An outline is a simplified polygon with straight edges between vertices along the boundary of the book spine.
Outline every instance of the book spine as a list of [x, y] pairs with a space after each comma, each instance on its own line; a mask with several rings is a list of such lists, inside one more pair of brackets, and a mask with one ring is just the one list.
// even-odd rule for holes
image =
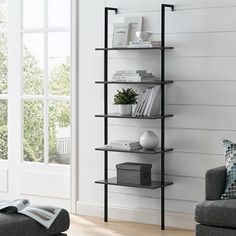
[[124, 70], [122, 71], [116, 71], [116, 73], [123, 74], [135, 74], [139, 73], [146, 74], [147, 72], [147, 70]]
[[147, 116], [147, 113], [149, 108], [151, 104], [152, 98], [153, 98], [154, 88], [151, 88], [150, 95], [147, 103], [143, 114], [145, 116]]
[[133, 114], [135, 116], [137, 116], [138, 112], [139, 109], [144, 96], [144, 91], [140, 96], [138, 100], [138, 102], [136, 106], [135, 110]]
[[146, 108], [148, 102], [150, 98], [151, 88], [147, 89], [147, 95], [143, 105], [143, 107], [141, 111], [141, 116], [145, 115], [144, 114], [144, 112]]
[[151, 73], [143, 73], [139, 72], [133, 73], [123, 73], [117, 72], [112, 76], [128, 76], [126, 77], [134, 76], [149, 77], [154, 75]]
[[151, 48], [154, 46], [150, 45], [127, 45], [127, 48]]
[[114, 82], [115, 81], [122, 82], [140, 82], [145, 81], [143, 82], [147, 81], [146, 82], [152, 81], [156, 81], [159, 79], [154, 77], [155, 76], [147, 77], [141, 77], [137, 78], [133, 77], [135, 78], [125, 77], [121, 76], [123, 77], [113, 77]]

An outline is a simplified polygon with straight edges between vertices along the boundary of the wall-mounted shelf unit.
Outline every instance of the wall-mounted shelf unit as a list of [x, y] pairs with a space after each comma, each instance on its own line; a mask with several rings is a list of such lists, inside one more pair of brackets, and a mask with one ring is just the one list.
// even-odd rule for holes
[[[169, 84], [173, 83], [173, 81], [165, 80], [165, 54], [166, 50], [174, 49], [171, 47], [165, 47], [165, 12], [166, 8], [170, 8], [173, 12], [175, 6], [167, 4], [161, 4], [161, 47], [145, 48], [108, 48], [108, 33], [109, 11], [112, 11], [118, 14], [118, 8], [105, 8], [105, 16], [104, 43], [104, 48], [98, 48], [95, 50], [104, 52], [104, 80], [94, 82], [97, 84], [102, 84], [104, 87], [104, 114], [100, 115], [96, 115], [96, 117], [102, 117], [104, 120], [104, 145], [108, 145], [108, 119], [111, 118], [136, 119], [145, 119], [147, 120], [160, 119], [161, 125], [161, 147], [155, 150], [150, 151], [144, 150], [137, 150], [127, 151], [115, 149], [112, 149], [106, 146], [100, 147], [95, 149], [95, 150], [104, 152], [104, 180], [95, 181], [95, 183], [104, 185], [104, 221], [107, 222], [108, 220], [108, 185], [112, 185], [130, 187], [149, 189], [154, 189], [161, 188], [161, 228], [164, 229], [165, 227], [165, 187], [174, 184], [171, 182], [165, 182], [165, 153], [173, 151], [173, 148], [165, 148], [165, 119], [174, 116], [171, 114], [165, 114], [165, 86]], [[161, 87], [161, 114], [159, 115], [149, 117], [131, 116], [124, 116], [114, 113], [108, 113], [108, 84], [120, 84], [139, 85], [143, 84], [160, 85]], [[161, 77], [160, 81], [148, 82], [121, 82], [109, 81], [108, 76], [108, 55], [109, 51], [115, 51], [113, 50], [130, 51], [143, 50], [147, 50], [155, 52], [160, 51], [161, 62]], [[137, 185], [123, 184], [117, 183], [117, 178], [108, 178], [108, 156], [109, 152], [131, 153], [144, 154], [160, 155], [161, 159], [161, 166], [160, 181], [154, 181], [149, 185]]]

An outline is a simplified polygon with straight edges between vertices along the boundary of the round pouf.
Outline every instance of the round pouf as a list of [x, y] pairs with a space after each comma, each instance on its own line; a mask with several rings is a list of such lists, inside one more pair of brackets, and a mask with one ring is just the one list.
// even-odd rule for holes
[[147, 131], [141, 136], [140, 141], [140, 145], [145, 149], [150, 150], [154, 149], [158, 146], [159, 142], [158, 137], [153, 131]]

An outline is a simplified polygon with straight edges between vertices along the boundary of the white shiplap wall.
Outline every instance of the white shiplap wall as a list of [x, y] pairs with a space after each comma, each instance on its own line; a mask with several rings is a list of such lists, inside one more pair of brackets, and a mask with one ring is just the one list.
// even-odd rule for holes
[[[160, 3], [166, 3], [175, 4], [176, 11], [166, 13], [166, 43], [176, 48], [171, 51], [167, 52], [166, 65], [166, 74], [167, 78], [175, 81], [173, 85], [168, 86], [167, 93], [167, 111], [175, 115], [173, 119], [167, 120], [166, 145], [175, 148], [174, 152], [167, 155], [166, 160], [167, 179], [173, 181], [174, 185], [166, 188], [166, 194], [167, 224], [192, 228], [191, 220], [185, 224], [179, 220], [183, 216], [192, 218], [196, 202], [204, 199], [204, 176], [206, 170], [224, 164], [223, 150], [221, 140], [225, 137], [236, 140], [236, 48], [236, 2], [232, 0], [172, 0], [168, 1], [154, 0], [106, 0], [105, 5], [119, 8], [120, 15], [110, 15], [110, 38], [112, 34], [113, 22], [122, 22], [125, 15], [141, 15], [145, 17], [144, 30], [155, 31], [155, 38], [159, 39], [160, 27]], [[80, 121], [82, 142], [80, 141], [80, 180], [79, 209], [85, 213], [102, 203], [103, 191], [102, 187], [91, 184], [86, 188], [85, 181], [81, 179], [87, 177], [92, 181], [103, 177], [103, 153], [95, 153], [92, 148], [103, 144], [102, 135], [102, 120], [95, 120], [92, 116], [96, 113], [102, 113], [102, 87], [94, 87], [94, 81], [102, 78], [102, 53], [97, 55], [90, 51], [93, 47], [102, 45], [103, 18], [102, 1], [98, 2], [99, 8], [96, 12], [96, 18], [99, 22], [97, 31], [99, 39], [93, 39], [96, 45], [88, 45], [82, 36], [81, 43], [88, 46], [90, 52], [87, 59], [80, 63], [87, 68], [92, 59], [93, 71], [89, 72], [82, 68], [80, 72], [80, 92], [82, 117]], [[160, 207], [160, 190], [145, 190], [117, 187], [109, 187], [110, 204], [114, 209], [131, 210], [128, 219], [154, 223], [159, 222], [159, 218], [151, 219], [147, 216], [151, 211], [157, 212]], [[148, 69], [160, 76], [159, 58], [159, 52], [111, 52], [110, 57], [110, 65], [109, 70], [110, 76], [115, 70], [136, 69]], [[159, 133], [159, 121], [143, 121], [117, 120], [109, 121], [109, 139], [138, 139], [143, 132], [151, 129]], [[109, 161], [110, 176], [115, 176], [115, 164], [127, 161], [139, 161], [153, 164], [153, 178], [159, 178], [159, 157], [141, 156], [115, 153], [110, 155]], [[89, 110], [82, 101], [86, 93], [83, 86], [92, 89], [94, 95], [91, 100], [87, 94], [91, 106]], [[112, 105], [112, 96], [117, 86], [110, 86], [110, 108], [114, 109]], [[94, 77], [85, 77], [89, 73], [94, 73]], [[132, 216], [132, 208], [139, 217]], [[87, 169], [90, 168], [92, 176], [88, 176]], [[81, 59], [85, 55], [81, 51]], [[88, 134], [82, 134], [87, 129]], [[116, 210], [114, 215], [119, 215]]]

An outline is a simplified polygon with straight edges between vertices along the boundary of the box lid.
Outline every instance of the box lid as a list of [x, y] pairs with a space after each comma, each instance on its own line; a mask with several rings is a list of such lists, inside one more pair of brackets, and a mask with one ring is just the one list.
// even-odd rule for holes
[[128, 170], [134, 170], [138, 171], [151, 169], [152, 168], [152, 164], [139, 163], [135, 163], [128, 162], [124, 163], [118, 164], [116, 166], [117, 169]]

